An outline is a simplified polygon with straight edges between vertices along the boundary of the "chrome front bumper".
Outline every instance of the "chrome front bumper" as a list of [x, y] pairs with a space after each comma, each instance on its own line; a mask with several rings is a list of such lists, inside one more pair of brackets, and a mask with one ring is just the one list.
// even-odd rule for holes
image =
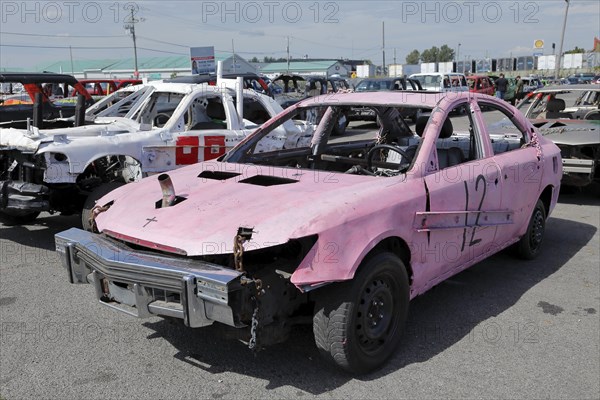
[[594, 161], [589, 159], [582, 159], [566, 158], [562, 158], [563, 166], [563, 173], [572, 173], [591, 174], [594, 169]]
[[242, 273], [228, 268], [202, 261], [180, 258], [132, 249], [121, 243], [103, 235], [92, 233], [74, 228], [55, 234], [56, 249], [68, 274], [70, 283], [90, 283], [94, 285], [97, 299], [102, 304], [127, 314], [142, 318], [154, 315], [169, 316], [183, 319], [185, 324], [190, 327], [200, 327], [209, 325], [216, 321], [232, 326], [243, 326], [236, 317], [231, 303], [242, 304], [241, 294], [248, 287], [241, 284]]
[[564, 185], [583, 186], [590, 184], [595, 179], [595, 174], [594, 174], [596, 167], [594, 160], [587, 159], [567, 158], [562, 158], [563, 168], [563, 173], [562, 182]]

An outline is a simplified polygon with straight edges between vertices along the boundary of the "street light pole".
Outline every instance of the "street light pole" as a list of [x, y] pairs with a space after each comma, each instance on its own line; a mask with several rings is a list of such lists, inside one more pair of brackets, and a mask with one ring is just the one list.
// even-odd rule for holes
[[386, 66], [385, 53], [385, 23], [386, 22], [382, 21], [382, 59], [383, 63], [382, 68], [382, 75], [385, 76], [386, 76], [385, 70]]
[[555, 59], [555, 78], [556, 80], [560, 79], [561, 58], [562, 56], [564, 40], [565, 33], [569, 6], [569, 0], [565, 0], [566, 4], [567, 3], [565, 11], [564, 19], [562, 28], [561, 39], [560, 43], [557, 57]]

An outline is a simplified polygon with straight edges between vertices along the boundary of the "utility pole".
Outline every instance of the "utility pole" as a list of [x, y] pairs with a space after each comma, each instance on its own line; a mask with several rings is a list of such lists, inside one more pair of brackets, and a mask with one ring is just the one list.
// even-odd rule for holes
[[74, 68], [73, 59], [72, 48], [73, 47], [69, 46], [70, 59], [71, 69], [71, 73], [73, 76], [74, 72]]
[[565, 0], [567, 4], [566, 6], [563, 24], [562, 28], [561, 39], [560, 43], [557, 57], [555, 59], [555, 78], [556, 80], [560, 79], [561, 58], [562, 56], [564, 40], [565, 33], [569, 6], [569, 0]]
[[289, 36], [287, 36], [287, 45], [286, 49], [287, 53], [287, 72], [289, 75], [290, 65], [290, 49], [289, 40]]
[[232, 67], [234, 74], [236, 71], [236, 56], [234, 44], [234, 40], [232, 37], [232, 52], [233, 62]]
[[139, 77], [138, 65], [136, 41], [135, 26], [136, 23], [143, 22], [144, 19], [137, 19], [134, 15], [137, 7], [132, 4], [128, 7], [130, 11], [130, 15], [129, 19], [125, 21], [124, 28], [132, 35], [134, 52], [134, 74], [135, 78]]
[[386, 22], [382, 21], [382, 59], [383, 57], [382, 73], [383, 76], [386, 76], [385, 71], [386, 66], [385, 55], [385, 23]]

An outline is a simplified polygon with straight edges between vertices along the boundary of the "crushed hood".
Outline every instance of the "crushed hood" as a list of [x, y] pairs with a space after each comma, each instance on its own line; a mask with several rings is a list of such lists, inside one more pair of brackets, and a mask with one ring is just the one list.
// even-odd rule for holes
[[543, 123], [535, 123], [542, 135], [553, 141], [556, 144], [572, 145], [574, 146], [590, 144], [600, 144], [600, 121], [590, 120], [550, 120]]
[[77, 127], [40, 130], [34, 127], [29, 130], [24, 129], [4, 128], [0, 128], [0, 146], [14, 148], [24, 151], [33, 152], [37, 151], [41, 143], [50, 142], [54, 141], [56, 137], [61, 137], [61, 141], [73, 139], [79, 137], [91, 137], [105, 135], [105, 136], [131, 132], [139, 129], [139, 123], [125, 118], [111, 117], [113, 118], [97, 118], [96, 123]]
[[[375, 193], [381, 193], [381, 187], [400, 182], [404, 177], [384, 178], [344, 174], [335, 174], [319, 171], [212, 162], [202, 163], [170, 172], [176, 195], [186, 199], [168, 208], [155, 208], [162, 198], [161, 189], [156, 176], [126, 185], [110, 193], [98, 202], [99, 206], [114, 201], [108, 210], [98, 215], [96, 220], [99, 231], [134, 242], [147, 242], [181, 250], [189, 256], [232, 253], [233, 249], [233, 240], [240, 227], [253, 229], [252, 239], [245, 246], [247, 250], [268, 247], [285, 243], [291, 239], [312, 235], [345, 223], [375, 209], [378, 203]], [[205, 170], [225, 171], [236, 175], [223, 180], [198, 177]]]

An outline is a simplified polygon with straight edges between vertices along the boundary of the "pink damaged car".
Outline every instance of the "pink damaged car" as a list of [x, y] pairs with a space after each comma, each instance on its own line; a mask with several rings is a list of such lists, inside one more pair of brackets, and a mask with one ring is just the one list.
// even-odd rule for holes
[[[562, 172], [559, 148], [545, 138], [513, 107], [490, 96], [467, 93], [392, 92], [388, 93], [343, 93], [307, 99], [273, 118], [219, 160], [200, 163], [120, 187], [99, 200], [93, 212], [93, 233], [73, 228], [56, 235], [56, 247], [72, 283], [92, 283], [99, 303], [137, 317], [160, 316], [180, 318], [187, 327], [198, 328], [218, 322], [239, 329], [250, 348], [257, 349], [286, 339], [293, 325], [312, 320], [316, 345], [325, 358], [347, 371], [360, 374], [382, 366], [399, 344], [411, 300], [451, 276], [509, 246], [521, 257], [532, 260], [541, 250], [546, 220], [556, 204]], [[343, 136], [332, 136], [333, 129], [350, 109], [357, 106], [372, 108], [380, 123], [351, 125]], [[415, 125], [409, 126], [402, 117], [410, 107], [423, 111]], [[283, 122], [293, 120], [296, 130], [282, 129]], [[464, 116], [452, 111], [465, 108]], [[506, 117], [511, 123], [496, 124]]]

